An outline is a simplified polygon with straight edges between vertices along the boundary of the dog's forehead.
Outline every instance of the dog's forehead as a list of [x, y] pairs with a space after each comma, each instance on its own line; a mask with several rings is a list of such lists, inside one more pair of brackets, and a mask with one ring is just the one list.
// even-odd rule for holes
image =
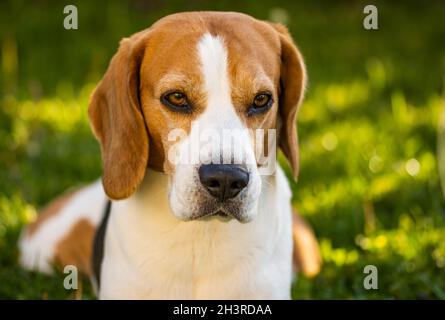
[[278, 36], [272, 27], [268, 24], [243, 14], [235, 13], [209, 12], [191, 12], [171, 15], [160, 20], [150, 28], [150, 36], [147, 41], [146, 51], [142, 71], [154, 81], [158, 81], [167, 74], [180, 74], [193, 77], [200, 78], [199, 69], [201, 62], [199, 50], [199, 43], [207, 33], [219, 38], [223, 43], [227, 51], [228, 61], [228, 68], [232, 77], [244, 81], [243, 76], [247, 75], [258, 76], [259, 71], [275, 82], [278, 76], [280, 44]]

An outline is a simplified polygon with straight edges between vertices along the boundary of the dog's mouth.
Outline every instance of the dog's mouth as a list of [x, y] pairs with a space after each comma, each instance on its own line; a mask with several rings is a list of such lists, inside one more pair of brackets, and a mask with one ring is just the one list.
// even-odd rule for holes
[[219, 220], [224, 221], [224, 222], [229, 221], [236, 217], [220, 209], [218, 209], [214, 211], [204, 215], [197, 218], [199, 220], [207, 220], [211, 219], [216, 218]]
[[225, 212], [221, 210], [217, 210], [214, 214], [213, 212], [213, 215], [223, 217], [227, 217], [230, 215]]
[[221, 210], [217, 210], [213, 215], [213, 217], [219, 218], [220, 220], [225, 221], [223, 222], [229, 221], [233, 219], [238, 219], [237, 217], [232, 215], [229, 213], [225, 212]]

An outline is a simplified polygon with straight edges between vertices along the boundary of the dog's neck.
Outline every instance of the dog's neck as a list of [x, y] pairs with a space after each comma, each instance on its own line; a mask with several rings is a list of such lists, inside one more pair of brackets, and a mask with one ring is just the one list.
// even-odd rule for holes
[[[248, 282], [261, 283], [266, 276], [265, 270], [276, 270], [269, 279], [275, 280], [284, 274], [285, 283], [289, 282], [291, 261], [290, 234], [290, 194], [284, 174], [279, 169], [276, 175], [263, 178], [263, 191], [260, 196], [257, 216], [250, 223], [241, 223], [235, 219], [223, 223], [218, 219], [183, 221], [175, 217], [170, 208], [168, 195], [169, 183], [169, 175], [149, 170], [138, 191], [128, 199], [113, 203], [113, 213], [110, 217], [106, 241], [107, 245], [107, 259], [114, 263], [105, 263], [103, 283], [113, 283], [120, 289], [122, 294], [137, 298], [155, 296], [159, 292], [171, 292], [165, 297], [174, 298], [177, 291], [182, 296], [199, 298], [203, 297], [236, 296], [245, 297], [242, 292], [252, 292], [252, 296], [258, 293], [260, 297], [266, 296], [265, 292], [257, 292], [258, 288], [248, 288]], [[102, 298], [112, 297], [115, 292], [104, 287]], [[258, 276], [259, 282], [251, 280]], [[125, 273], [125, 278], [118, 276]], [[282, 291], [287, 293], [289, 288]], [[116, 264], [117, 260], [123, 263]]]
[[223, 222], [220, 218], [214, 217], [204, 220], [200, 219], [188, 221], [179, 220], [173, 213], [169, 204], [169, 175], [151, 170], [147, 170], [146, 175], [137, 192], [128, 199], [114, 203], [112, 208], [118, 213], [112, 216], [112, 227], [119, 229], [119, 233], [125, 234], [121, 239], [126, 239], [127, 243], [120, 246], [126, 246], [126, 250], [144, 250], [143, 247], [161, 243], [168, 247], [172, 241], [199, 247], [203, 243], [211, 243], [228, 252], [238, 245], [253, 245], [259, 242], [261, 237], [269, 236], [274, 237], [278, 234], [283, 225], [281, 212], [285, 206], [289, 206], [290, 195], [284, 175], [281, 170], [270, 176], [263, 176], [262, 191], [259, 198], [258, 211], [256, 216], [250, 223], [241, 223], [235, 219]]
[[128, 200], [127, 205], [134, 206], [138, 209], [133, 211], [144, 213], [148, 211], [155, 211], [150, 213], [149, 216], [153, 216], [161, 212], [165, 215], [171, 216], [173, 219], [173, 214], [171, 211], [169, 203], [169, 177], [167, 174], [147, 168], [145, 176], [137, 191]]
[[164, 194], [168, 194], [169, 176], [163, 172], [154, 170], [150, 168], [147, 168], [144, 178], [136, 193], [136, 197], [143, 197], [152, 196], [158, 193], [163, 192]]
[[[146, 175], [137, 192], [126, 200], [116, 202], [113, 207], [117, 214], [112, 216], [112, 228], [118, 230], [119, 235], [127, 242], [119, 244], [128, 252], [136, 250], [140, 252], [156, 243], [157, 247], [161, 244], [166, 247], [166, 251], [170, 250], [174, 243], [179, 243], [200, 252], [207, 252], [207, 249], [200, 248], [203, 244], [207, 246], [211, 244], [227, 252], [234, 250], [233, 248], [241, 244], [245, 245], [254, 244], [269, 231], [265, 231], [276, 228], [281, 224], [280, 219], [276, 214], [278, 201], [275, 201], [276, 193], [274, 192], [275, 182], [269, 182], [262, 185], [264, 191], [260, 197], [257, 217], [249, 223], [241, 223], [235, 219], [224, 222], [217, 217], [204, 220], [199, 220], [184, 221], [177, 218], [173, 213], [169, 204], [169, 175], [148, 169]], [[274, 176], [270, 176], [269, 180], [274, 181]]]

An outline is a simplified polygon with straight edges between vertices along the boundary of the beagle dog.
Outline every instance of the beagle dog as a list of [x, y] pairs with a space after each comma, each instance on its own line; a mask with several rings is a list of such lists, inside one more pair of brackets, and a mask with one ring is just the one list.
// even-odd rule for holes
[[[307, 275], [316, 274], [321, 266], [317, 242], [309, 226], [296, 213], [292, 214], [290, 186], [282, 170], [276, 162], [275, 141], [288, 160], [295, 176], [298, 172], [298, 152], [296, 122], [297, 110], [302, 101], [306, 82], [305, 66], [301, 55], [285, 26], [257, 20], [245, 14], [229, 12], [191, 12], [170, 15], [158, 21], [149, 28], [122, 40], [103, 78], [94, 91], [89, 107], [89, 117], [94, 134], [100, 143], [103, 162], [103, 180], [63, 195], [44, 208], [38, 218], [23, 231], [20, 240], [21, 264], [28, 269], [51, 272], [54, 266], [74, 265], [90, 276], [99, 298], [104, 299], [290, 299], [293, 265]], [[233, 134], [229, 144], [223, 139], [226, 132]], [[206, 131], [207, 143], [201, 142]]]

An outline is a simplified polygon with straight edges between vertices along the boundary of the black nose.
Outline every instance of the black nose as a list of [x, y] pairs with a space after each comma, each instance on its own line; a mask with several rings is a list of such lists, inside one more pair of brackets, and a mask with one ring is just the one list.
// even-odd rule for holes
[[246, 187], [249, 181], [249, 175], [247, 171], [239, 166], [235, 165], [221, 164], [209, 164], [203, 165], [199, 168], [199, 177], [202, 184], [209, 192], [213, 196], [217, 198], [221, 201], [235, 197], [242, 190]]

